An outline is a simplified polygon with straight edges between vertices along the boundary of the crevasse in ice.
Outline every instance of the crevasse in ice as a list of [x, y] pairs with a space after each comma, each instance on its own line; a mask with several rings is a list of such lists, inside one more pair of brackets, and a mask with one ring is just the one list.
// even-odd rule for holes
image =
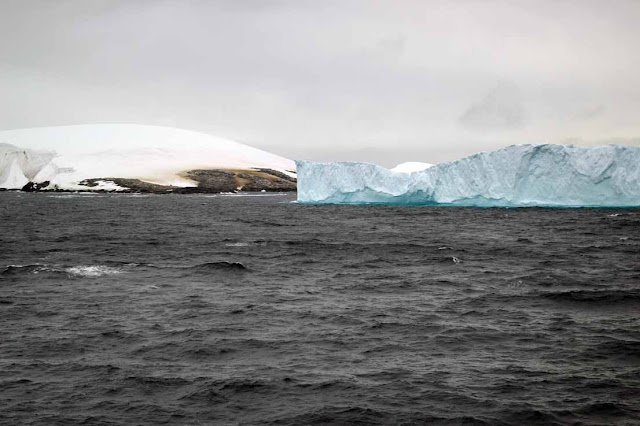
[[438, 204], [468, 206], [640, 206], [640, 147], [615, 145], [591, 147], [546, 144], [542, 145], [516, 145], [489, 152], [482, 152], [456, 161], [438, 164], [424, 170], [411, 173], [398, 173], [373, 164], [347, 162], [321, 163], [306, 161], [297, 161], [298, 202], [325, 203]]

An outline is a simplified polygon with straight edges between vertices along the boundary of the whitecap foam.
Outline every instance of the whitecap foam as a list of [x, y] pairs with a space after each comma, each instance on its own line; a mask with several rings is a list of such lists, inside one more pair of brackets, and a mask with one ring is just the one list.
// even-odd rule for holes
[[98, 277], [108, 275], [113, 275], [118, 274], [123, 272], [119, 269], [102, 265], [95, 265], [93, 266], [78, 266], [66, 268], [65, 271], [71, 275], [81, 277]]

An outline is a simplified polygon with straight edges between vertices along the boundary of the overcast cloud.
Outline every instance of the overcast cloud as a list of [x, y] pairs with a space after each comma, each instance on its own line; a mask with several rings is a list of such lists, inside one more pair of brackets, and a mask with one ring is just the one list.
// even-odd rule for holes
[[172, 126], [224, 136], [292, 158], [365, 160], [390, 166], [403, 160], [437, 162], [514, 143], [623, 141], [637, 144], [640, 136], [640, 25], [640, 2], [632, 0], [483, 1], [479, 0], [436, 1], [314, 0], [269, 1], [155, 0], [0, 0], [0, 129], [70, 124], [123, 122]]

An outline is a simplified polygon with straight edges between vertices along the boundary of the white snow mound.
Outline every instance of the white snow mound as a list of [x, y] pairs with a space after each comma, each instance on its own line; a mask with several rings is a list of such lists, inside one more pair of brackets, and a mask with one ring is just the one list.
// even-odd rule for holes
[[406, 162], [398, 165], [390, 170], [394, 172], [405, 173], [411, 173], [425, 170], [433, 166], [433, 164], [420, 162]]
[[439, 164], [421, 171], [410, 173], [397, 173], [372, 164], [362, 163], [319, 163], [304, 161], [297, 161], [298, 202], [334, 203], [439, 204], [473, 206], [600, 206], [607, 207], [640, 206], [640, 147], [615, 145], [588, 147], [568, 145], [514, 145], [500, 150], [479, 153], [456, 161]]
[[285, 158], [232, 141], [201, 133], [172, 128], [126, 124], [100, 124], [23, 129], [0, 132], [0, 188], [18, 189], [30, 181], [38, 183], [49, 181], [51, 188], [55, 185], [64, 189], [88, 189], [77, 184], [84, 179], [99, 178], [135, 178], [158, 184], [180, 186], [196, 186], [193, 182], [178, 175], [186, 170], [222, 168], [231, 169], [268, 168], [292, 175], [296, 163]]

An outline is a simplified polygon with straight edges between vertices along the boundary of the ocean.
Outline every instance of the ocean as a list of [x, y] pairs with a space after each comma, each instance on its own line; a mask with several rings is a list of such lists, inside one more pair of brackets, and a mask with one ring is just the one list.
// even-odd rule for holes
[[640, 209], [463, 208], [406, 206], [308, 205], [294, 203], [295, 195], [260, 195], [248, 196], [27, 193], [0, 192], [0, 424], [7, 425], [237, 425], [459, 425], [571, 425], [640, 424]]

